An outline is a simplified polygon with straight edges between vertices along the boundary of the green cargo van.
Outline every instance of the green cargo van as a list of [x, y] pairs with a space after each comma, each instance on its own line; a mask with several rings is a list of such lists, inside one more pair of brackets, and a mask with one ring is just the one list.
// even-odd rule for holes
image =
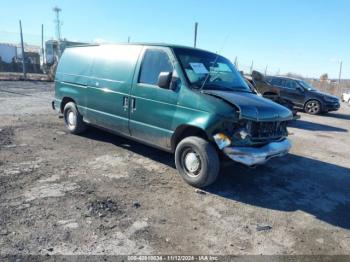
[[97, 126], [109, 131], [164, 150], [175, 153], [175, 164], [183, 179], [191, 185], [197, 187], [204, 187], [214, 182], [219, 174], [220, 160], [227, 157], [248, 166], [252, 166], [266, 162], [269, 158], [286, 155], [292, 146], [287, 137], [287, 121], [292, 120], [292, 113], [286, 108], [253, 93], [229, 60], [219, 55], [203, 50], [180, 46], [160, 44], [120, 44], [118, 45], [92, 45], [68, 48], [64, 51], [57, 69], [55, 83], [55, 98], [52, 104], [53, 108], [63, 115], [65, 125], [71, 133], [76, 134], [83, 132], [87, 125]]

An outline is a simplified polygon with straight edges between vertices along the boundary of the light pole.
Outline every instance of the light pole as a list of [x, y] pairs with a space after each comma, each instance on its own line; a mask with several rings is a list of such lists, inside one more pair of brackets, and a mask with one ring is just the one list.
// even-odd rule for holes
[[26, 79], [26, 74], [25, 59], [25, 54], [24, 45], [23, 38], [22, 27], [21, 20], [19, 20], [20, 32], [21, 43], [22, 57], [23, 73], [24, 79]]
[[338, 80], [338, 90], [339, 88], [341, 95], [342, 93], [341, 85], [341, 81], [342, 67], [342, 61], [340, 61], [339, 75]]
[[57, 6], [56, 5], [53, 9], [53, 10], [56, 14], [56, 20], [55, 18], [56, 28], [56, 32], [57, 44], [58, 54], [58, 58], [60, 58], [61, 54], [60, 44], [61, 38], [61, 25], [62, 25], [60, 20], [59, 13], [63, 10]]

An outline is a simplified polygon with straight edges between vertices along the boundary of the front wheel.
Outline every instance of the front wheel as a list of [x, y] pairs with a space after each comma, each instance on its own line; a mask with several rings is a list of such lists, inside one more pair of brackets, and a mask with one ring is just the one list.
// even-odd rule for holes
[[319, 101], [315, 100], [311, 100], [309, 101], [305, 104], [305, 105], [304, 109], [306, 113], [314, 115], [319, 114], [321, 111], [321, 106]]
[[204, 187], [209, 185], [213, 183], [217, 178], [219, 173], [220, 167], [220, 163], [219, 159], [218, 154], [214, 146], [207, 141], [199, 137], [192, 136], [184, 139], [180, 142], [176, 148], [175, 153], [175, 161], [176, 167], [180, 174], [185, 181], [192, 186], [197, 187]]

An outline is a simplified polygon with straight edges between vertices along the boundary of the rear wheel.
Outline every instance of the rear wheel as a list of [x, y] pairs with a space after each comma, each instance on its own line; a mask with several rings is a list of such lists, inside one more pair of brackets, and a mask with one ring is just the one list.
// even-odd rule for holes
[[209, 185], [213, 183], [217, 178], [219, 173], [220, 165], [218, 154], [214, 146], [204, 139], [199, 137], [192, 136], [184, 139], [180, 142], [176, 148], [175, 155], [175, 161], [176, 167], [179, 172], [184, 180], [189, 184], [195, 187], [204, 187]]
[[311, 100], [306, 103], [304, 108], [305, 112], [313, 115], [319, 114], [321, 111], [321, 105], [319, 101], [315, 100]]
[[69, 102], [65, 105], [63, 113], [65, 125], [67, 129], [68, 129], [70, 133], [77, 134], [84, 132], [86, 128], [86, 124], [83, 122], [83, 118], [78, 111], [76, 106], [74, 102]]

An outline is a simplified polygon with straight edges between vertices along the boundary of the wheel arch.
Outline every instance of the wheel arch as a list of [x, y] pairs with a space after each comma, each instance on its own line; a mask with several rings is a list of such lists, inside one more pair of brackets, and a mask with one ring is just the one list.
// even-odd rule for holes
[[73, 98], [69, 97], [63, 97], [63, 98], [60, 105], [60, 112], [63, 113], [64, 108], [67, 103], [72, 102], [76, 104], [75, 100]]
[[201, 128], [196, 126], [184, 124], [177, 127], [171, 139], [171, 151], [174, 152], [179, 142], [183, 139], [190, 136], [197, 136], [209, 141], [209, 138], [207, 133]]

